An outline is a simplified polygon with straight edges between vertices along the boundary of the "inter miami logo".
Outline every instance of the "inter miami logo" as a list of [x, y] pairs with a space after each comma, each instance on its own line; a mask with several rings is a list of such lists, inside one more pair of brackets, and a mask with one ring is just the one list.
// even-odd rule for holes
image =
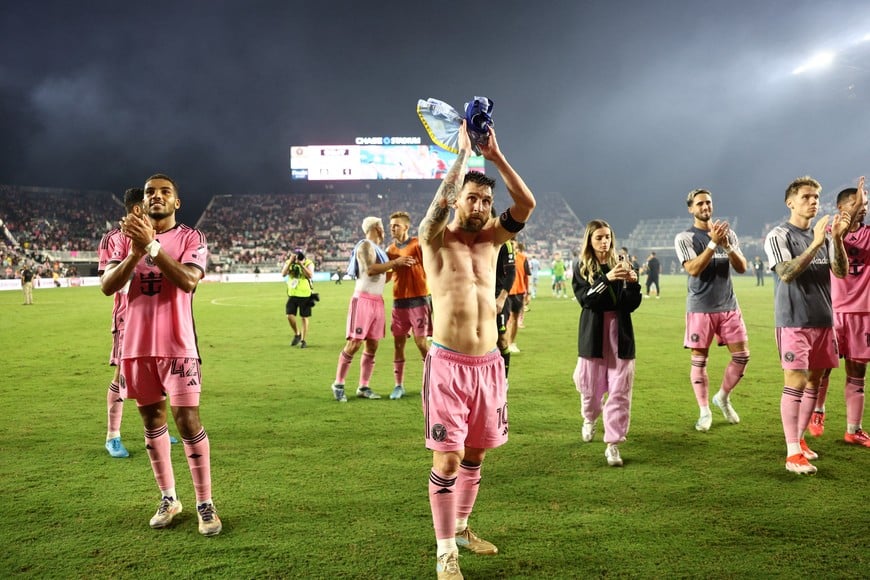
[[363, 334], [363, 330], [362, 327], [356, 327], [355, 331], [355, 335], [356, 334], [360, 335]]
[[784, 355], [783, 357], [785, 361], [790, 363], [794, 361], [795, 359], [795, 355], [792, 351], [787, 351]]
[[700, 337], [699, 336], [697, 333], [692, 333], [690, 337], [690, 340], [693, 342], [698, 342]]
[[447, 437], [447, 430], [444, 425], [439, 423], [434, 425], [431, 429], [431, 436], [434, 441], [441, 442], [445, 441]]
[[160, 293], [162, 285], [162, 274], [158, 272], [149, 272], [140, 275], [140, 291], [143, 295], [152, 296], [157, 295]]

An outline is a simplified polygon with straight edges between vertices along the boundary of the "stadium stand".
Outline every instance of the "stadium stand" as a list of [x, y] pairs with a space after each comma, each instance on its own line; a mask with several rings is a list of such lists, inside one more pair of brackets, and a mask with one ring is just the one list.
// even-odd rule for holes
[[80, 191], [71, 189], [0, 185], [0, 232], [2, 239], [1, 251], [4, 277], [10, 269], [15, 270], [25, 260], [35, 265], [40, 276], [51, 272], [66, 276], [72, 268], [78, 273], [80, 264], [96, 264], [96, 247], [101, 237], [123, 213], [123, 205], [111, 192], [97, 191]]
[[[255, 267], [262, 272], [278, 272], [286, 253], [299, 246], [315, 260], [318, 270], [331, 272], [344, 269], [353, 246], [362, 236], [359, 225], [363, 216], [378, 215], [387, 223], [390, 213], [399, 210], [408, 211], [416, 224], [422, 218], [433, 196], [407, 192], [367, 193], [333, 193], [214, 195], [195, 224], [209, 240], [211, 258], [210, 271], [233, 273], [252, 272]], [[3, 267], [2, 274], [12, 276], [24, 259], [38, 266], [41, 276], [50, 270], [64, 273], [72, 267], [83, 275], [95, 274], [97, 244], [104, 233], [115, 225], [124, 211], [120, 199], [108, 192], [0, 185], [0, 221], [3, 242], [0, 246], [0, 263]], [[518, 238], [526, 244], [527, 252], [545, 261], [557, 250], [567, 255], [579, 246], [582, 234], [580, 221], [559, 193], [537, 194], [538, 204], [535, 217]], [[506, 193], [496, 191], [496, 205], [500, 210], [507, 206]]]
[[[262, 271], [277, 271], [288, 251], [300, 247], [316, 262], [318, 270], [331, 272], [345, 267], [353, 245], [362, 237], [358, 227], [362, 217], [368, 215], [380, 216], [387, 224], [390, 213], [400, 210], [409, 212], [415, 224], [422, 218], [431, 202], [431, 197], [417, 194], [391, 192], [386, 194], [367, 193], [222, 195], [213, 198], [196, 226], [208, 236], [214, 266], [230, 272], [250, 272], [256, 265]], [[518, 238], [526, 244], [528, 253], [548, 257], [556, 250], [566, 251], [579, 245], [581, 224], [560, 194], [537, 194], [538, 206], [535, 217]], [[416, 236], [416, 225], [411, 234]]]
[[[210, 271], [236, 273], [278, 271], [286, 253], [300, 246], [314, 259], [319, 271], [333, 272], [344, 269], [353, 244], [360, 238], [359, 223], [364, 215], [378, 215], [387, 222], [389, 214], [397, 210], [408, 211], [416, 224], [422, 217], [432, 199], [431, 195], [391, 190], [383, 192], [330, 193], [214, 195], [196, 224], [208, 237], [212, 259]], [[40, 275], [95, 274], [96, 247], [102, 235], [116, 223], [124, 208], [120, 199], [109, 192], [9, 185], [0, 185], [0, 277], [12, 278], [25, 260], [36, 266]], [[527, 253], [548, 264], [556, 251], [571, 257], [580, 247], [583, 224], [560, 193], [536, 193], [538, 205], [533, 219], [517, 238], [526, 244]], [[676, 217], [643, 219], [621, 243], [643, 262], [650, 251], [656, 251], [662, 261], [665, 273], [680, 272], [673, 249], [674, 236], [688, 227], [690, 215]], [[724, 217], [738, 233], [743, 253], [749, 258], [764, 256], [763, 243], [765, 233], [787, 218], [784, 211], [782, 216], [772, 220], [757, 234], [741, 231], [737, 217]], [[836, 191], [847, 185], [823, 193], [820, 215], [834, 213]], [[496, 205], [500, 212], [507, 204], [506, 194], [496, 189]]]

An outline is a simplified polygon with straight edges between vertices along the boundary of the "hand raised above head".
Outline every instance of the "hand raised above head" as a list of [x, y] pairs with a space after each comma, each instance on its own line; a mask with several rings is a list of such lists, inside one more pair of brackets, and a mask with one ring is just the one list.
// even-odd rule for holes
[[494, 127], [490, 126], [489, 128], [487, 142], [481, 142], [478, 146], [479, 149], [484, 158], [491, 161], [501, 154], [497, 140]]
[[458, 147], [460, 151], [466, 151], [470, 152], [472, 148], [471, 145], [471, 140], [467, 128], [467, 121], [463, 119], [461, 125], [458, 137]]

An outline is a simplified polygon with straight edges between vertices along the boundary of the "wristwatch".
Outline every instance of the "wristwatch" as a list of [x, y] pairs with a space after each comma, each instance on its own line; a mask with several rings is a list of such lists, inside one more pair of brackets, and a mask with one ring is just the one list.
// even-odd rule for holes
[[145, 246], [145, 250], [152, 259], [158, 255], [161, 245], [158, 240], [154, 239]]

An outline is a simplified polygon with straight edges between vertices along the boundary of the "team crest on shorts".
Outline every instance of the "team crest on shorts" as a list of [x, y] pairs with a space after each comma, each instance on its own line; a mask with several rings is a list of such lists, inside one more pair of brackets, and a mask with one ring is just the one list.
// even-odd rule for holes
[[447, 430], [444, 425], [439, 423], [434, 425], [431, 429], [431, 435], [432, 439], [438, 442], [442, 442], [446, 440], [447, 436]]
[[699, 336], [697, 333], [692, 333], [690, 337], [690, 340], [693, 342], [698, 342], [700, 337]]
[[783, 357], [785, 361], [790, 363], [794, 361], [795, 359], [795, 355], [792, 351], [787, 351], [784, 355]]

